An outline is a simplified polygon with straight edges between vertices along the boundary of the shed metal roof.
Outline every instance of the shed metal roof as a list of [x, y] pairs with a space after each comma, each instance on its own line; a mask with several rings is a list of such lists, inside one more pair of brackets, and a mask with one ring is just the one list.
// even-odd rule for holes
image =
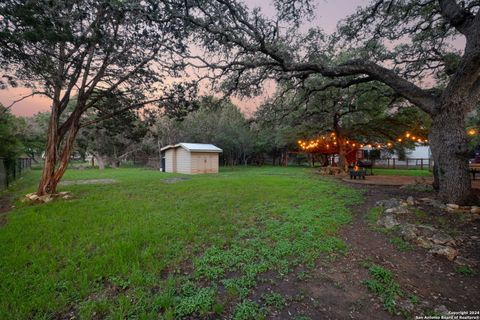
[[179, 144], [164, 146], [166, 147], [161, 148], [161, 152], [168, 149], [181, 147], [188, 151], [193, 152], [206, 152], [221, 153], [223, 150], [219, 148], [212, 144], [189, 143], [188, 143], [177, 143]]

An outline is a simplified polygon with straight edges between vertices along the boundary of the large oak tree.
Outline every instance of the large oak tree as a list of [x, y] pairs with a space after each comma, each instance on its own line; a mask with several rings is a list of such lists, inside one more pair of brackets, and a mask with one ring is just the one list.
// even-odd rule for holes
[[338, 156], [338, 167], [346, 170], [348, 165], [347, 154], [355, 150], [347, 141], [359, 144], [385, 144], [390, 143], [391, 150], [414, 146], [413, 142], [408, 140], [397, 143], [398, 138], [408, 132], [418, 137], [425, 137], [429, 126], [429, 122], [424, 112], [397, 97], [391, 89], [380, 83], [371, 83], [359, 84], [345, 88], [333, 88], [323, 89], [321, 79], [312, 77], [303, 88], [292, 91], [288, 88], [279, 88], [271, 102], [260, 107], [257, 113], [259, 119], [278, 126], [282, 124], [296, 131], [295, 140], [316, 137], [321, 134], [335, 133]]
[[[258, 10], [249, 11], [243, 4], [233, 0], [190, 0], [186, 15], [189, 22], [197, 28], [202, 35], [202, 44], [213, 53], [209, 56], [196, 57], [198, 67], [208, 67], [216, 71], [215, 75], [229, 79], [222, 85], [227, 91], [258, 92], [260, 83], [268, 79], [297, 79], [299, 84], [313, 75], [319, 75], [332, 80], [328, 86], [346, 86], [363, 82], [378, 81], [387, 85], [399, 95], [427, 113], [433, 119], [429, 139], [435, 163], [435, 175], [440, 195], [445, 201], [463, 204], [471, 201], [471, 184], [468, 170], [465, 116], [480, 101], [480, 2], [476, 0], [458, 2], [454, 0], [376, 0], [341, 23], [338, 32], [329, 37], [318, 30], [311, 30], [305, 33], [298, 32], [299, 22], [311, 8], [309, 0], [274, 0], [278, 11], [277, 19], [268, 19]], [[336, 54], [349, 49], [351, 58], [340, 63], [332, 63]], [[463, 50], [454, 50], [451, 44], [455, 41], [464, 41]]]

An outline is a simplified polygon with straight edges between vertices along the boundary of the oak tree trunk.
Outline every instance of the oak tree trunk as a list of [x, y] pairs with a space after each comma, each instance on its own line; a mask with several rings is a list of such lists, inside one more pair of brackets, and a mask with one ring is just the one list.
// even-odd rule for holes
[[338, 168], [345, 172], [348, 170], [348, 163], [346, 155], [347, 151], [345, 143], [345, 141], [342, 136], [337, 135], [338, 151], [338, 155], [339, 159], [338, 164]]
[[456, 204], [463, 205], [470, 203], [473, 199], [468, 164], [468, 154], [467, 139], [465, 130], [464, 115], [460, 107], [452, 103], [438, 107], [444, 112], [438, 112], [432, 116], [432, 125], [429, 137], [432, 154], [434, 160], [435, 182], [438, 186], [439, 195], [443, 201]]
[[333, 128], [337, 142], [336, 140], [338, 147], [338, 154], [339, 160], [337, 166], [339, 168], [343, 171], [346, 172], [348, 169], [348, 164], [346, 156], [347, 151], [344, 136], [343, 138], [342, 131], [343, 131], [340, 125], [340, 121], [341, 117], [342, 116], [337, 113], [335, 113], [333, 119]]
[[98, 164], [98, 166], [100, 170], [104, 170], [105, 168], [105, 162], [102, 156], [98, 154], [94, 154], [94, 156]]
[[120, 166], [120, 162], [117, 158], [113, 157], [109, 157], [108, 160], [108, 162], [111, 168], [116, 169], [118, 169]]

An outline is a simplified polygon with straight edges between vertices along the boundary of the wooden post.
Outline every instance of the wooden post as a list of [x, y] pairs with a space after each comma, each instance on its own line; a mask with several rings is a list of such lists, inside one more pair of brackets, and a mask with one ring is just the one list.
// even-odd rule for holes
[[421, 170], [423, 170], [423, 157], [421, 160]]
[[406, 158], [406, 169], [410, 168], [409, 167], [408, 162], [408, 158]]
[[393, 160], [393, 169], [397, 169], [396, 168], [395, 162], [396, 160], [394, 157]]

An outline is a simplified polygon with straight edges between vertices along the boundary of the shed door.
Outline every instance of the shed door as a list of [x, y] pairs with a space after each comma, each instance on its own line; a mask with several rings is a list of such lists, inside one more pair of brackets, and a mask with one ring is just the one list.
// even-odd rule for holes
[[197, 159], [198, 159], [198, 173], [208, 173], [209, 165], [209, 156], [204, 154], [200, 155], [199, 155]]
[[211, 155], [205, 155], [204, 158], [204, 172], [207, 173], [211, 173], [213, 168], [213, 160]]
[[205, 173], [210, 173], [215, 172], [214, 169], [216, 168], [214, 160], [215, 158], [212, 154], [204, 153], [195, 153], [197, 154], [192, 154], [193, 158], [192, 159], [192, 173], [196, 173], [200, 174]]
[[199, 168], [199, 172], [202, 173], [206, 173], [207, 171], [207, 156], [203, 155], [201, 155], [199, 161], [200, 159]]

